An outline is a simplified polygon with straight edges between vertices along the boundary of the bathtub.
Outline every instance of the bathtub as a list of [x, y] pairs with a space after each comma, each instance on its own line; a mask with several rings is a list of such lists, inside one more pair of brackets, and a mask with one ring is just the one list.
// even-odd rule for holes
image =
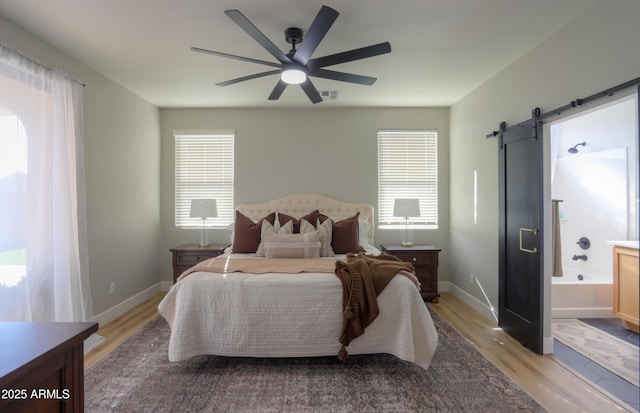
[[[613, 317], [613, 277], [599, 276], [570, 269], [563, 269], [564, 274], [563, 277], [552, 277], [551, 295], [552, 303], [552, 318], [608, 318]], [[582, 281], [577, 277], [582, 274]]]

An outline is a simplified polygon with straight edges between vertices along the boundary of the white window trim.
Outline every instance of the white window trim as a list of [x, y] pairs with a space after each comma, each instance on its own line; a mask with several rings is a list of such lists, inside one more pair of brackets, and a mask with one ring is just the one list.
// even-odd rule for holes
[[199, 131], [174, 131], [175, 149], [175, 195], [174, 214], [176, 227], [187, 228], [202, 228], [202, 219], [189, 217], [191, 200], [204, 198], [215, 199], [217, 204], [217, 217], [206, 218], [206, 226], [210, 228], [226, 228], [234, 221], [234, 149], [235, 131], [223, 130]]
[[420, 202], [420, 217], [409, 218], [408, 227], [414, 229], [438, 229], [438, 185], [437, 130], [378, 130], [378, 229], [405, 229], [405, 219], [400, 217], [393, 217], [393, 206], [395, 198], [418, 198]]

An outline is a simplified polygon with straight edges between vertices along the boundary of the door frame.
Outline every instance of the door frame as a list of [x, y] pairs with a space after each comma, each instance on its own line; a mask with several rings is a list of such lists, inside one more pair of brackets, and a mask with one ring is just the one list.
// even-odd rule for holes
[[[631, 94], [636, 94], [638, 103], [638, 124], [640, 128], [640, 77], [639, 77], [584, 98], [573, 100], [568, 104], [544, 113], [540, 117], [543, 138], [542, 143], [542, 202], [542, 224], [544, 228], [551, 228], [551, 150], [550, 133], [551, 125], [557, 122], [579, 114], [582, 112]], [[553, 354], [553, 339], [551, 333], [551, 308], [552, 304], [551, 295], [551, 279], [550, 275], [552, 271], [551, 254], [544, 254], [541, 273], [542, 279], [542, 293], [543, 301], [542, 316], [543, 354]], [[552, 241], [551, 231], [543, 231], [540, 248], [544, 251], [551, 251]], [[500, 131], [495, 130], [486, 135], [486, 139], [500, 136]], [[571, 114], [564, 114], [565, 111], [571, 111]], [[502, 122], [501, 128], [505, 127]], [[491, 314], [496, 317], [492, 310]]]
[[[549, 230], [543, 232], [541, 242], [544, 251], [552, 252], [552, 229], [551, 163], [551, 126], [554, 122], [541, 122], [543, 140], [541, 149], [542, 153], [542, 225]], [[543, 255], [542, 268], [542, 295], [543, 299], [542, 318], [542, 354], [553, 354], [553, 341], [551, 327], [552, 316], [551, 318], [552, 297], [551, 293], [552, 273], [552, 253], [547, 253]]]
[[[571, 118], [582, 115], [586, 112], [594, 110], [604, 105], [610, 104], [635, 94], [638, 107], [638, 127], [640, 128], [640, 83], [640, 77], [617, 87], [606, 93], [596, 95], [586, 103], [579, 106], [571, 105], [570, 114], [558, 109], [549, 112], [542, 123], [543, 133], [543, 140], [542, 144], [543, 158], [542, 172], [543, 176], [543, 224], [545, 228], [551, 228], [552, 215], [551, 210], [551, 191], [552, 187], [551, 176], [551, 126], [559, 122], [565, 121]], [[543, 311], [543, 354], [553, 354], [553, 341], [551, 329], [552, 317], [552, 272], [552, 262], [551, 254], [545, 254], [543, 261], [544, 272], [543, 289], [544, 304]], [[545, 251], [552, 251], [552, 236], [551, 231], [545, 231], [541, 241]]]

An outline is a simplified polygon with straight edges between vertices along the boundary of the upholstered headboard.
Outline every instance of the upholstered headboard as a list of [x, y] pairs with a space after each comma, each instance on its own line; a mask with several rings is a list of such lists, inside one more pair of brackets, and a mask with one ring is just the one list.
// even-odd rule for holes
[[367, 235], [369, 244], [374, 246], [374, 209], [372, 205], [361, 203], [348, 203], [317, 194], [293, 194], [273, 200], [261, 203], [247, 204], [241, 204], [237, 205], [236, 209], [243, 214], [252, 219], [256, 220], [261, 218], [272, 212], [280, 212], [294, 217], [299, 218], [317, 209], [323, 214], [333, 218], [344, 218], [352, 216], [359, 212], [362, 219], [366, 219], [369, 224]]

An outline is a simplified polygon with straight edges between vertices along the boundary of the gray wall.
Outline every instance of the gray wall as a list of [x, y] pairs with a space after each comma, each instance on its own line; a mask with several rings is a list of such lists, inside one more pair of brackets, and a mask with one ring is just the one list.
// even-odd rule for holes
[[[121, 86], [68, 56], [0, 16], [0, 42], [47, 65], [58, 67], [84, 83], [84, 140], [90, 277], [94, 314], [99, 314], [140, 292], [158, 283], [160, 267], [158, 260], [160, 253], [160, 153], [159, 112], [157, 108]], [[109, 295], [109, 286], [112, 282], [116, 284], [116, 294]]]
[[[562, 106], [577, 98], [585, 97], [640, 76], [640, 31], [638, 24], [640, 13], [640, 2], [636, 0], [614, 0], [601, 2], [452, 106], [451, 110], [450, 175], [451, 184], [450, 263], [450, 282], [479, 301], [484, 302], [480, 289], [468, 283], [468, 274], [472, 273], [480, 280], [494, 306], [498, 305], [498, 153], [496, 139], [485, 139], [485, 135], [496, 129], [502, 120], [509, 125], [528, 119], [534, 106], [546, 111]], [[478, 223], [474, 225], [472, 212], [473, 200], [473, 170], [478, 170], [479, 192]]]
[[[375, 135], [377, 128], [433, 128], [439, 130], [440, 190], [440, 230], [416, 232], [415, 241], [436, 244], [443, 248], [442, 278], [482, 302], [481, 292], [466, 281], [470, 272], [480, 278], [490, 298], [497, 306], [497, 225], [498, 221], [497, 152], [495, 140], [484, 138], [503, 120], [511, 124], [529, 117], [533, 106], [549, 110], [640, 75], [640, 31], [636, 22], [640, 12], [639, 0], [609, 0], [603, 1], [449, 108], [333, 109], [158, 109], [134, 94], [0, 17], [0, 41], [47, 64], [59, 67], [85, 83], [85, 145], [90, 263], [94, 311], [96, 315], [162, 280], [171, 280], [170, 247], [197, 239], [197, 232], [176, 229], [173, 224], [173, 129], [234, 129], [236, 133], [236, 203], [262, 201], [293, 192], [316, 192], [339, 199], [376, 204], [377, 193]], [[479, 171], [479, 223], [473, 224], [473, 171]], [[401, 231], [376, 231], [376, 243], [401, 241]], [[225, 231], [218, 231], [212, 236], [221, 242], [229, 238]], [[117, 292], [110, 297], [107, 284], [117, 283]], [[290, 174], [293, 166], [308, 168], [302, 173]]]
[[[162, 280], [171, 280], [171, 260], [169, 248], [184, 243], [196, 242], [199, 238], [197, 230], [179, 229], [174, 226], [174, 130], [235, 130], [235, 203], [262, 202], [293, 193], [317, 193], [348, 202], [367, 202], [377, 207], [377, 130], [394, 128], [405, 129], [434, 129], [439, 131], [439, 192], [440, 227], [436, 230], [415, 231], [414, 241], [437, 245], [442, 248], [441, 279], [447, 280], [449, 185], [449, 109], [443, 108], [335, 109], [314, 107], [303, 109], [161, 109], [162, 150], [162, 191], [163, 257]], [[402, 241], [403, 232], [398, 230], [376, 230], [375, 235], [376, 244]], [[212, 242], [229, 242], [229, 233], [225, 230], [212, 230], [209, 237]]]

